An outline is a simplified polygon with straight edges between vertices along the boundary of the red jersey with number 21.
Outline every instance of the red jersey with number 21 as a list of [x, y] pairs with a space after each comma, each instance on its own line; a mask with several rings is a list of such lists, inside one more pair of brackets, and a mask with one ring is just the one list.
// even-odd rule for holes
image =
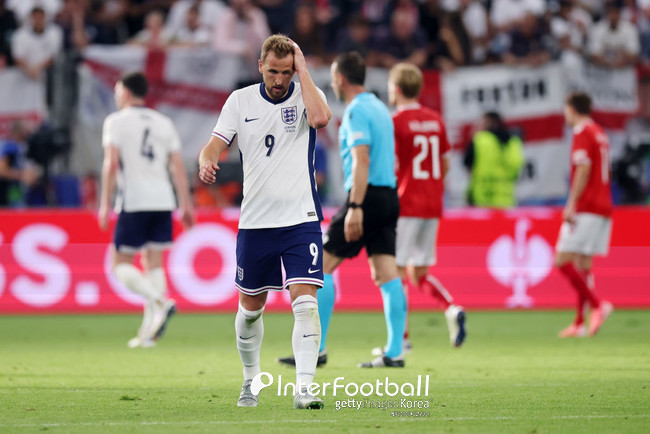
[[397, 185], [400, 202], [400, 216], [427, 218], [439, 218], [442, 214], [442, 203], [444, 188], [443, 169], [442, 158], [450, 149], [445, 127], [440, 114], [430, 109], [415, 104], [411, 106], [404, 107], [393, 114], [397, 165]]
[[575, 126], [574, 131], [573, 142], [571, 154], [571, 182], [573, 182], [576, 166], [580, 164], [590, 164], [589, 178], [584, 190], [578, 199], [576, 206], [576, 212], [591, 213], [609, 217], [612, 211], [612, 203], [610, 182], [611, 174], [609, 153], [610, 149], [608, 137], [600, 126], [590, 120]]

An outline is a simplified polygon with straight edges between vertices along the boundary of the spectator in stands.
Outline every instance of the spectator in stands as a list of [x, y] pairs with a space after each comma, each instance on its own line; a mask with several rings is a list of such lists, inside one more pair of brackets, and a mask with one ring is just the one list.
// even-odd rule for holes
[[497, 32], [507, 34], [514, 30], [518, 23], [524, 19], [527, 14], [532, 14], [537, 17], [542, 17], [546, 11], [546, 2], [543, 0], [493, 0], [490, 15], [490, 20], [492, 25]]
[[127, 29], [129, 38], [133, 37], [145, 27], [146, 16], [151, 12], [156, 11], [161, 11], [165, 14], [169, 10], [174, 0], [118, 0], [125, 5], [124, 19]]
[[[257, 0], [256, 3], [266, 16], [270, 34], [280, 33], [288, 35], [288, 34], [292, 33], [295, 16], [297, 0]], [[310, 0], [309, 3], [313, 3], [313, 0]]]
[[650, 63], [650, 0], [637, 0], [637, 4], [639, 11], [637, 22], [640, 34], [641, 43], [640, 60], [646, 64]]
[[466, 149], [463, 164], [472, 173], [467, 198], [470, 205], [481, 207], [504, 208], [516, 206], [515, 186], [519, 173], [524, 163], [523, 147], [520, 139], [509, 132], [500, 115], [495, 112], [487, 112], [482, 119], [481, 130], [474, 135], [472, 142]]
[[301, 2], [295, 12], [295, 17], [294, 30], [289, 35], [301, 48], [307, 61], [314, 66], [322, 65], [329, 62], [325, 57], [324, 35], [324, 31], [317, 20], [317, 8], [311, 3]]
[[24, 71], [27, 76], [34, 80], [38, 80], [43, 78], [43, 72], [52, 66], [56, 57], [61, 50], [62, 44], [62, 33], [60, 28], [54, 24], [47, 24], [44, 8], [36, 7], [31, 12], [29, 22], [20, 27], [15, 33], [12, 39], [12, 51], [16, 65]]
[[151, 49], [163, 49], [171, 43], [172, 36], [164, 26], [164, 13], [160, 10], [154, 10], [147, 14], [145, 22], [145, 28], [136, 34], [129, 42], [131, 44], [145, 46]]
[[592, 18], [584, 9], [575, 6], [571, 0], [561, 0], [559, 4], [559, 9], [550, 21], [550, 32], [561, 50], [560, 59], [566, 67], [574, 69], [581, 67], [584, 50], [587, 40], [588, 32], [592, 25]]
[[465, 29], [470, 39], [471, 53], [470, 63], [475, 64], [482, 63], [486, 57], [490, 34], [487, 10], [480, 0], [459, 0], [459, 9]]
[[55, 22], [62, 29], [63, 35], [63, 49], [67, 52], [69, 51], [80, 50], [90, 42], [85, 28], [86, 16], [86, 2], [79, 0], [65, 0], [63, 7], [57, 16]]
[[244, 64], [244, 69], [240, 84], [248, 84], [252, 80], [256, 80], [259, 74], [258, 70], [259, 48], [270, 34], [265, 14], [249, 0], [230, 0], [229, 7], [223, 12], [219, 18], [213, 38], [212, 46], [219, 52], [230, 53], [242, 56]]
[[21, 24], [24, 24], [30, 17], [32, 11], [35, 7], [39, 7], [43, 9], [47, 21], [51, 22], [59, 12], [63, 5], [63, 0], [7, 0], [6, 4], [7, 8], [13, 11]]
[[462, 66], [470, 64], [472, 59], [472, 48], [470, 35], [459, 12], [447, 12], [442, 17], [440, 32], [440, 40], [444, 43], [437, 59], [434, 57], [430, 63], [433, 66], [437, 66], [444, 70], [450, 70], [458, 66]]
[[394, 11], [391, 18], [391, 25], [389, 34], [385, 37], [377, 39], [367, 59], [368, 66], [376, 66], [389, 68], [401, 61], [411, 63], [421, 68], [424, 67], [427, 60], [427, 43], [425, 34], [419, 26], [416, 16], [406, 9], [399, 8]]
[[471, 54], [471, 41], [462, 19], [457, 12], [447, 12], [441, 8], [439, 0], [425, 0], [420, 6], [418, 15], [420, 27], [424, 30], [427, 41], [427, 57], [426, 66], [441, 69], [447, 71], [470, 62]]
[[187, 11], [184, 25], [180, 27], [174, 32], [172, 31], [170, 35], [174, 46], [195, 47], [206, 46], [210, 44], [211, 40], [211, 32], [209, 27], [203, 24], [200, 18], [199, 10], [199, 6], [191, 6]]
[[18, 27], [17, 20], [13, 11], [9, 9], [5, 6], [6, 0], [0, 0], [0, 69], [4, 68], [4, 67], [13, 65], [13, 58], [12, 58], [10, 41], [13, 34]]
[[190, 9], [195, 8], [198, 10], [198, 18], [200, 22], [200, 28], [204, 28], [211, 32], [213, 32], [221, 14], [225, 9], [225, 6], [221, 0], [180, 0], [175, 2], [171, 8], [166, 22], [166, 26], [172, 34], [178, 35], [182, 28], [187, 28], [188, 13]]
[[12, 124], [9, 138], [0, 144], [0, 207], [24, 205], [24, 188], [33, 185], [37, 180], [38, 176], [35, 170], [27, 164], [26, 157], [27, 148], [26, 144], [26, 140], [29, 134], [28, 130], [22, 122], [17, 121]]
[[349, 18], [347, 26], [340, 29], [338, 33], [338, 38], [335, 49], [335, 53], [342, 53], [356, 51], [360, 53], [365, 58], [367, 57], [371, 44], [372, 31], [368, 21], [360, 15], [355, 15]]
[[115, 45], [126, 41], [126, 26], [123, 20], [125, 9], [119, 2], [106, 2], [103, 0], [91, 0], [90, 3], [85, 28], [89, 44]]
[[510, 40], [508, 49], [503, 56], [505, 63], [509, 65], [536, 67], [545, 64], [551, 60], [551, 43], [550, 38], [545, 31], [541, 20], [529, 11], [520, 22], [518, 22], [510, 33]]
[[623, 68], [633, 66], [637, 63], [640, 50], [639, 36], [637, 28], [631, 22], [621, 19], [621, 15], [622, 3], [617, 0], [609, 0], [606, 5], [606, 16], [594, 26], [590, 34], [589, 41], [589, 52], [592, 62], [600, 66], [608, 68]]

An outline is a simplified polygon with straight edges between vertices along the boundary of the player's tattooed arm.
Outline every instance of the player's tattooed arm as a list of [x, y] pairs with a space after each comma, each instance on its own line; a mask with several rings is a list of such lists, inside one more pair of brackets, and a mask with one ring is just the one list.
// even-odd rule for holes
[[219, 170], [218, 162], [221, 154], [228, 146], [226, 142], [218, 137], [212, 136], [209, 142], [202, 148], [199, 158], [199, 177], [201, 181], [207, 184], [213, 184], [216, 180], [216, 171]]
[[319, 129], [325, 127], [333, 115], [326, 101], [321, 96], [309, 73], [304, 55], [299, 46], [294, 42], [290, 40], [294, 46], [294, 67], [298, 76], [301, 86], [303, 100], [306, 110], [308, 123], [312, 128]]

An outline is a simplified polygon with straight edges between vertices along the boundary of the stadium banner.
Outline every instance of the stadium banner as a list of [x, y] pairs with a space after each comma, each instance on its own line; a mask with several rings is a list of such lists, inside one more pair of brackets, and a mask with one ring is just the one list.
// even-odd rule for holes
[[[110, 232], [100, 231], [94, 214], [79, 210], [37, 210], [33, 211], [0, 211], [0, 314], [135, 312], [141, 309], [142, 298], [129, 291], [112, 275], [110, 261]], [[456, 302], [470, 309], [537, 308], [570, 308], [575, 302], [574, 292], [566, 281], [553, 267], [554, 244], [561, 221], [559, 208], [527, 208], [505, 212], [482, 209], [460, 209], [446, 212], [440, 227], [437, 265], [431, 270], [455, 297]], [[235, 249], [239, 210], [200, 211], [197, 225], [183, 233], [176, 218], [173, 247], [164, 255], [170, 296], [176, 298], [180, 312], [221, 311], [235, 312], [239, 296], [234, 285], [236, 265]], [[594, 259], [594, 270], [598, 294], [612, 302], [618, 308], [650, 308], [650, 262], [650, 231], [641, 230], [650, 220], [650, 208], [619, 208], [615, 210], [611, 248], [608, 257]], [[382, 310], [381, 294], [371, 281], [364, 254], [357, 258], [343, 262], [335, 274], [338, 310]], [[409, 298], [410, 309], [427, 310], [441, 307], [412, 287]], [[288, 291], [270, 293], [267, 306], [271, 310], [290, 310]], [[327, 209], [329, 218], [335, 210]]]
[[[494, 110], [500, 112], [508, 124], [517, 129], [525, 144], [526, 164], [517, 193], [519, 203], [544, 203], [564, 197], [568, 190], [570, 133], [565, 127], [562, 112], [567, 90], [583, 89], [595, 95], [596, 118], [609, 128], [610, 135], [616, 136], [622, 129], [626, 120], [637, 108], [635, 70], [604, 71], [587, 65], [584, 79], [577, 80], [558, 63], [551, 63], [539, 68], [496, 66], [469, 67], [443, 73], [426, 71], [422, 103], [441, 111], [446, 122], [453, 147], [446, 191], [446, 203], [451, 206], [465, 206], [469, 175], [462, 163], [462, 156], [483, 113]], [[79, 175], [98, 171], [103, 157], [100, 142], [103, 118], [115, 109], [112, 92], [115, 81], [124, 71], [144, 70], [152, 83], [148, 104], [173, 118], [183, 142], [183, 157], [188, 168], [195, 168], [197, 154], [209, 137], [224, 102], [239, 81], [241, 62], [238, 57], [213, 52], [209, 50], [177, 48], [164, 51], [148, 51], [142, 47], [124, 46], [90, 46], [84, 50], [84, 61], [79, 67], [80, 80], [79, 119], [75, 133], [76, 143], [82, 143], [84, 150], [74, 153], [72, 165]], [[337, 131], [345, 106], [331, 91], [329, 66], [310, 68], [313, 80], [325, 93], [334, 115], [334, 120], [326, 129], [319, 131], [319, 139], [327, 144], [331, 197], [334, 203], [344, 200], [340, 178], [341, 169], [337, 149]], [[387, 69], [369, 68], [365, 87], [387, 102]], [[617, 154], [619, 136], [613, 142], [613, 156]], [[232, 158], [238, 159], [237, 152], [231, 152]]]
[[17, 68], [8, 68], [4, 69], [0, 69], [0, 88], [3, 94], [0, 100], [0, 137], [4, 138], [9, 136], [12, 124], [19, 120], [24, 121], [31, 130], [38, 127], [46, 115], [45, 98], [45, 90], [44, 81], [32, 80], [22, 71]]
[[593, 115], [596, 121], [601, 124], [604, 128], [612, 130], [623, 130], [628, 118], [636, 113], [639, 107], [638, 92], [637, 69], [630, 67], [621, 69], [603, 68], [587, 63], [579, 74], [567, 75], [567, 84], [569, 92], [578, 90], [586, 92], [593, 97]]

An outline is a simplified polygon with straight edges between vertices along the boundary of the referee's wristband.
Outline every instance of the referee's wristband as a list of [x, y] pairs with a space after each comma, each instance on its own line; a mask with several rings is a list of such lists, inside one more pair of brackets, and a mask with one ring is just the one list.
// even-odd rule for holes
[[357, 203], [348, 201], [346, 204], [348, 208], [353, 208], [351, 209], [360, 208], [362, 207], [362, 205]]

